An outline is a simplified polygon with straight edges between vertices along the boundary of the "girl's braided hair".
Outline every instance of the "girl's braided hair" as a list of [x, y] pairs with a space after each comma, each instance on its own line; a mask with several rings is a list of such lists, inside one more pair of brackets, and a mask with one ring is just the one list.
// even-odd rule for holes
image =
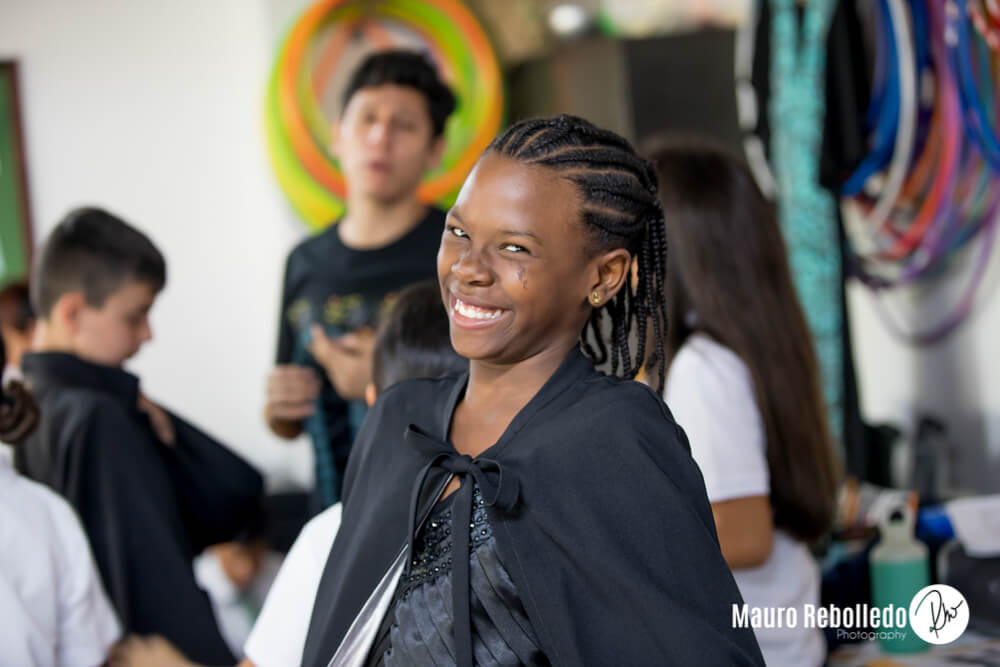
[[[590, 234], [594, 253], [623, 247], [632, 254], [638, 281], [628, 280], [622, 290], [603, 308], [594, 308], [581, 334], [581, 347], [596, 365], [608, 361], [610, 345], [611, 374], [632, 379], [644, 364], [651, 371], [656, 371], [657, 390], [662, 392], [664, 373], [664, 342], [667, 324], [664, 292], [667, 252], [664, 216], [657, 194], [657, 177], [652, 165], [638, 155], [628, 141], [613, 132], [601, 129], [583, 119], [566, 114], [554, 118], [525, 120], [514, 125], [492, 142], [486, 150], [525, 163], [553, 168], [578, 186], [582, 202], [582, 218]], [[611, 341], [605, 341], [603, 326], [605, 310], [610, 317]], [[647, 332], [652, 322], [653, 348], [647, 352]], [[635, 328], [635, 350], [633, 354], [631, 336]]]

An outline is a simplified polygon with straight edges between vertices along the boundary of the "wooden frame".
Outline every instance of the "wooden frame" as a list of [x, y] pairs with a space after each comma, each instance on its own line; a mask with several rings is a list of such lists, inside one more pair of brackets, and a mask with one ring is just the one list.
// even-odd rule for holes
[[18, 71], [17, 63], [13, 61], [0, 61], [0, 285], [27, 277], [30, 271], [33, 240], [26, 165], [20, 106]]

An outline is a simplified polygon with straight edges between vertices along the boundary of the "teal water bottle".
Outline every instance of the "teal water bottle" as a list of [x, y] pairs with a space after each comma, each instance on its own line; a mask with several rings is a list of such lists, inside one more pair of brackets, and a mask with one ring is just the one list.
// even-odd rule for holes
[[[892, 511], [880, 525], [880, 541], [870, 554], [869, 559], [872, 599], [873, 605], [881, 609], [893, 605], [895, 609], [904, 609], [907, 617], [906, 627], [894, 629], [905, 634], [902, 638], [879, 638], [884, 651], [892, 653], [913, 653], [925, 650], [930, 646], [919, 638], [909, 625], [908, 612], [911, 601], [918, 591], [930, 584], [927, 547], [913, 537], [914, 517], [906, 505]], [[888, 633], [892, 630], [882, 628]]]

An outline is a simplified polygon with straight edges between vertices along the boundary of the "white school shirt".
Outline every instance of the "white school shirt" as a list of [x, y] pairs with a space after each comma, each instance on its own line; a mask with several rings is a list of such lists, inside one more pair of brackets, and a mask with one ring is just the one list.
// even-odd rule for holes
[[244, 653], [256, 667], [283, 667], [300, 664], [313, 609], [313, 604], [322, 574], [341, 520], [342, 504], [336, 503], [312, 519], [305, 525], [286, 556], [266, 598], [256, 622], [244, 647]]
[[209, 596], [220, 632], [234, 656], [241, 656], [243, 647], [256, 620], [283, 561], [280, 554], [269, 550], [263, 555], [259, 570], [247, 590], [239, 590], [226, 574], [216, 553], [210, 549], [195, 558], [193, 568], [196, 582]]
[[[670, 366], [665, 387], [665, 400], [675, 419], [687, 433], [694, 459], [702, 471], [709, 501], [713, 503], [744, 497], [770, 495], [769, 471], [766, 458], [766, 437], [749, 370], [745, 364], [734, 352], [702, 334], [693, 334], [681, 347]], [[808, 667], [822, 665], [825, 658], [825, 642], [820, 629], [803, 627], [804, 605], [819, 605], [820, 575], [818, 566], [806, 546], [781, 529], [776, 529], [770, 558], [760, 567], [733, 570], [733, 575], [746, 604], [751, 608], [796, 607], [797, 628], [759, 628], [754, 630], [767, 665], [771, 667]]]
[[66, 501], [48, 488], [18, 475], [12, 467], [9, 451], [0, 451], [0, 620], [0, 667], [92, 667], [105, 663], [111, 644], [121, 637], [121, 628], [103, 589], [86, 536], [75, 513]]

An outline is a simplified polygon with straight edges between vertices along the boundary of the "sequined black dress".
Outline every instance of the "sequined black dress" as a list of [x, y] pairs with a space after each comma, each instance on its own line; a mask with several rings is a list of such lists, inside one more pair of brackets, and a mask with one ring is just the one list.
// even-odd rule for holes
[[[417, 537], [410, 572], [400, 582], [368, 658], [367, 666], [455, 665], [455, 656], [451, 587], [452, 551], [452, 500], [455, 496], [450, 496], [437, 505]], [[477, 485], [473, 498], [473, 517], [470, 526], [470, 597], [475, 664], [502, 667], [521, 665], [541, 666], [550, 664], [543, 653], [511, 577], [498, 556], [496, 544], [487, 516], [482, 496]]]

